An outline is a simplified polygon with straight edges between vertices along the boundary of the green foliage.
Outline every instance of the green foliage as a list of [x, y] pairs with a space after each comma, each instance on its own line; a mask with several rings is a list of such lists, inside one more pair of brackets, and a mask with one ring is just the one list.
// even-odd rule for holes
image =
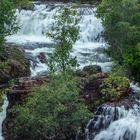
[[0, 46], [1, 44], [0, 48], [1, 50], [2, 45], [4, 42], [5, 37], [14, 33], [18, 30], [16, 19], [15, 10], [15, 6], [19, 5], [20, 6], [24, 6], [28, 4], [29, 0], [0, 0]]
[[[100, 0], [80, 0], [80, 2], [81, 3], [85, 3], [85, 4], [89, 3], [90, 4], [95, 4], [93, 5], [100, 3], [102, 1]], [[75, 1], [75, 2], [79, 2], [79, 1]]]
[[26, 104], [22, 106], [17, 106], [12, 109], [14, 113], [15, 121], [15, 130], [17, 135], [19, 139], [34, 140], [44, 140], [42, 139], [51, 140], [55, 140], [53, 139], [62, 140], [66, 140], [75, 139], [78, 130], [81, 130], [82, 125], [83, 125], [88, 121], [91, 114], [90, 113], [85, 105], [79, 95], [79, 89], [77, 88], [79, 80], [70, 72], [64, 72], [63, 74], [53, 75], [51, 76], [50, 81], [50, 82], [43, 86], [35, 89], [34, 91], [28, 99]]
[[103, 99], [109, 101], [107, 100], [115, 101], [121, 98], [123, 95], [127, 90], [129, 86], [129, 81], [126, 77], [118, 76], [114, 76], [110, 75], [109, 77], [105, 79], [101, 85], [101, 89], [102, 97]]
[[33, 5], [32, 0], [12, 0], [13, 4], [14, 2], [15, 7], [19, 8], [20, 9], [32, 9]]
[[[104, 36], [109, 45], [108, 53], [114, 60], [118, 61], [121, 65], [125, 65], [132, 71], [133, 71], [133, 67], [126, 62], [126, 60], [128, 57], [128, 55], [130, 55], [131, 58], [133, 54], [128, 54], [127, 52], [129, 51], [128, 50], [133, 52], [135, 50], [136, 52], [137, 48], [137, 45], [140, 41], [140, 18], [139, 5], [137, 0], [103, 0], [101, 4], [99, 6], [97, 10], [97, 16], [101, 18], [103, 23], [104, 29], [105, 29]], [[140, 65], [135, 65], [135, 68], [138, 68], [139, 66]], [[135, 58], [138, 62], [139, 57]], [[139, 71], [136, 72], [136, 75], [138, 75]], [[127, 55], [127, 58], [124, 57], [126, 57]]]
[[6, 92], [2, 89], [0, 89], [0, 112], [4, 110], [2, 108], [3, 100], [4, 102], [3, 96], [5, 93]]
[[124, 59], [125, 58], [124, 60], [126, 64], [130, 67], [131, 71], [131, 75], [135, 75], [136, 80], [139, 81], [140, 81], [140, 42], [136, 47], [128, 48], [127, 53], [126, 51], [125, 55]]
[[77, 13], [76, 10], [73, 10], [65, 7], [65, 8], [62, 9], [58, 11], [60, 14], [55, 16], [55, 23], [52, 27], [52, 31], [49, 33], [46, 34], [53, 39], [55, 42], [56, 40], [57, 45], [55, 48], [54, 52], [49, 57], [48, 65], [51, 71], [55, 72], [56, 71], [64, 71], [64, 70], [73, 68], [77, 66], [77, 62], [76, 57], [73, 58], [70, 53], [74, 44], [78, 38], [79, 33], [79, 29], [78, 25], [79, 21], [79, 17], [77, 17]]
[[13, 34], [17, 29], [16, 19], [14, 7], [13, 1], [12, 3], [11, 0], [1, 0], [0, 3], [0, 43], [1, 45], [4, 41], [4, 38], [9, 35]]
[[111, 75], [115, 76], [119, 76], [128, 77], [128, 72], [125, 66], [126, 65], [121, 65], [117, 63], [119, 62], [113, 62], [111, 69], [112, 69], [110, 73]]

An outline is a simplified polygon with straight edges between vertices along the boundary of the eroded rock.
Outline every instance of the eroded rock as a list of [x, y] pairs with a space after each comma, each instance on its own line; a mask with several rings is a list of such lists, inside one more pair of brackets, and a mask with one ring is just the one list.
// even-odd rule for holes
[[27, 94], [33, 90], [33, 88], [40, 86], [47, 82], [49, 82], [49, 80], [48, 76], [40, 76], [36, 77], [24, 77], [17, 79], [17, 81], [15, 85], [9, 90], [8, 97], [10, 103], [9, 106], [14, 106], [12, 105], [23, 103], [25, 99], [27, 96]]

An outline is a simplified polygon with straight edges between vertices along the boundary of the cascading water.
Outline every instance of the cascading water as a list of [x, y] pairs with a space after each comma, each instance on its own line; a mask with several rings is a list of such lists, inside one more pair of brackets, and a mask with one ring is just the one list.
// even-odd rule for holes
[[[139, 99], [132, 99], [130, 100], [124, 101], [123, 105], [119, 106], [115, 105], [116, 104], [110, 105], [105, 104], [98, 108], [97, 112], [96, 112], [94, 117], [89, 122], [86, 129], [87, 140], [140, 140], [140, 104]], [[140, 93], [140, 88], [136, 85], [138, 84], [131, 83], [130, 85], [134, 93]]]
[[2, 124], [6, 117], [6, 110], [8, 106], [9, 103], [6, 95], [4, 97], [3, 95], [4, 102], [2, 106], [2, 112], [0, 112], [0, 140], [4, 140], [2, 133]]
[[[26, 51], [33, 56], [37, 56], [40, 52], [45, 52], [46, 54], [52, 52], [53, 47], [46, 47], [53, 43], [52, 40], [51, 40], [44, 35], [45, 33], [49, 32], [54, 20], [53, 18], [56, 13], [58, 9], [64, 6], [63, 4], [59, 5], [60, 4], [35, 4], [35, 6], [33, 10], [17, 10], [17, 19], [20, 29], [17, 34], [7, 37], [7, 42], [14, 43], [21, 45], [26, 46]], [[89, 64], [95, 64], [97, 60], [95, 60], [95, 55], [98, 54], [98, 65], [101, 65], [104, 71], [107, 71], [109, 68], [110, 63], [111, 65], [110, 59], [106, 57], [103, 53], [105, 46], [104, 40], [102, 39], [101, 34], [103, 30], [100, 19], [95, 18], [95, 10], [97, 10], [93, 7], [80, 7], [82, 8], [78, 8], [78, 10], [81, 15], [82, 19], [79, 25], [80, 27], [80, 38], [76, 43], [73, 50], [72, 55], [77, 56], [77, 58], [80, 64], [80, 67], [82, 67]], [[46, 70], [46, 66], [38, 63], [37, 66], [34, 71], [34, 75], [38, 70], [38, 69], [42, 69], [42, 71]]]
[[[53, 22], [54, 22], [53, 17], [56, 13], [59, 8], [65, 6], [62, 4], [35, 4], [34, 10], [17, 10], [17, 18], [18, 24], [20, 28], [17, 34], [7, 37], [7, 42], [12, 43], [18, 44], [20, 46], [24, 47], [26, 53], [31, 59], [31, 76], [34, 76], [47, 70], [47, 66], [39, 61], [37, 56], [42, 52], [46, 53], [51, 53], [54, 48], [50, 47], [54, 42], [45, 36], [44, 34], [50, 31], [50, 28]], [[132, 105], [130, 109], [126, 109], [125, 107], [112, 107], [108, 105], [106, 106], [102, 106], [97, 112], [92, 120], [88, 123], [86, 131], [87, 133], [87, 140], [140, 140], [140, 111], [139, 102], [136, 103], [138, 104]], [[78, 9], [79, 13], [80, 13], [82, 18], [80, 24], [79, 23], [80, 29], [80, 38], [74, 46], [73, 50], [72, 55], [77, 56], [78, 62], [80, 63], [80, 67], [91, 64], [95, 64], [97, 63], [102, 67], [103, 71], [109, 71], [111, 62], [109, 58], [104, 55], [104, 48], [107, 46], [101, 36], [101, 33], [103, 30], [100, 19], [96, 19], [95, 13], [96, 9], [93, 7], [84, 6]], [[130, 84], [133, 89], [137, 88], [137, 92], [139, 89], [136, 85]], [[96, 55], [98, 55], [98, 61], [97, 59]]]
[[[87, 137], [88, 140], [139, 140], [140, 138], [140, 106], [138, 105], [134, 105], [132, 109], [127, 110], [123, 107], [116, 107], [118, 108], [112, 107], [103, 108], [103, 113], [100, 114], [100, 118], [98, 115], [98, 121], [97, 119], [94, 123], [94, 120], [91, 120], [87, 127], [88, 130]], [[114, 116], [115, 112], [117, 114], [116, 118], [116, 122], [114, 119], [115, 119]], [[100, 132], [96, 134], [95, 132], [99, 132], [98, 131]], [[104, 128], [109, 127], [106, 129]], [[107, 112], [108, 110], [110, 111], [108, 112]], [[115, 110], [116, 108], [116, 112]], [[110, 110], [109, 109], [110, 108]]]

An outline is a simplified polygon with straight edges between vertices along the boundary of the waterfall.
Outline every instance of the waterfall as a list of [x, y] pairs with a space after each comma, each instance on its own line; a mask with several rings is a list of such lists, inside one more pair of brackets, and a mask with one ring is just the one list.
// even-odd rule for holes
[[[115, 118], [111, 115], [111, 112], [114, 116], [115, 112], [114, 114], [115, 107], [109, 108], [111, 108], [110, 113], [106, 111], [108, 110], [107, 109], [103, 109], [103, 112], [107, 112], [104, 115], [102, 114], [95, 123], [93, 122], [95, 121], [91, 120], [87, 127], [87, 129], [89, 129], [87, 137], [88, 140], [139, 140], [140, 138], [140, 106], [135, 104], [133, 107], [127, 110], [123, 107], [117, 107], [116, 114], [117, 112], [117, 117], [115, 121], [113, 119]], [[97, 132], [97, 129], [100, 129], [99, 132]], [[102, 128], [102, 129], [100, 128], [101, 126]], [[102, 122], [101, 120], [102, 117]], [[93, 129], [90, 129], [91, 128]], [[98, 133], [95, 133], [96, 132]]]
[[[52, 24], [53, 24], [54, 20], [53, 18], [56, 13], [58, 9], [64, 6], [64, 4], [35, 4], [33, 10], [19, 10], [17, 9], [16, 13], [17, 17], [17, 21], [20, 28], [17, 33], [6, 38], [7, 42], [12, 43], [18, 44], [20, 46], [24, 47], [26, 53], [31, 59], [31, 77], [47, 71], [47, 66], [39, 61], [37, 55], [43, 51], [46, 55], [52, 52], [54, 48], [50, 47], [54, 42], [49, 38], [45, 36], [45, 33], [49, 32]], [[140, 110], [139, 101], [138, 103], [127, 107], [123, 106], [119, 106], [103, 105], [99, 108], [92, 120], [88, 124], [86, 130], [87, 140], [140, 140]], [[80, 28], [80, 37], [75, 44], [72, 53], [73, 56], [77, 56], [78, 61], [80, 65], [80, 69], [86, 65], [92, 64], [96, 64], [95, 56], [98, 55], [97, 64], [101, 66], [104, 72], [110, 70], [110, 64], [111, 66], [110, 58], [106, 57], [104, 53], [104, 49], [106, 48], [106, 44], [101, 36], [103, 29], [100, 18], [99, 20], [95, 15], [96, 13], [96, 8], [92, 7], [85, 6], [77, 8], [77, 9], [81, 16], [81, 20], [79, 24]], [[4, 108], [2, 120], [5, 118], [5, 112], [7, 105], [6, 99], [3, 108]], [[131, 82], [131, 87], [139, 92], [139, 88]]]
[[[89, 122], [86, 128], [86, 136], [87, 140], [140, 140], [140, 103], [139, 99], [133, 99], [125, 101], [124, 102], [123, 104], [119, 106], [108, 104], [104, 104], [98, 108], [97, 112], [96, 112], [94, 117]], [[134, 93], [140, 93], [140, 87], [132, 82], [130, 85]]]
[[[59, 14], [56, 12], [65, 5], [63, 4], [35, 4], [33, 10], [18, 10], [16, 11], [17, 19], [18, 24], [20, 28], [16, 35], [15, 34], [6, 38], [7, 42], [14, 43], [24, 46], [26, 46], [26, 51], [32, 55], [32, 56], [36, 56], [41, 52], [45, 52], [46, 54], [52, 52], [53, 47], [47, 47], [52, 45], [49, 44], [53, 44], [53, 41], [49, 38], [45, 36], [45, 33], [49, 32], [52, 25], [55, 22], [53, 18], [55, 14]], [[92, 7], [85, 6], [83, 7], [77, 8], [77, 9], [81, 16], [81, 20], [79, 24], [80, 28], [80, 35], [79, 40], [75, 43], [72, 54], [73, 56], [77, 56], [78, 61], [80, 65], [80, 69], [86, 65], [92, 64], [96, 64], [96, 59], [95, 55], [98, 54], [98, 65], [102, 66], [103, 71], [108, 71], [110, 68], [111, 63], [109, 58], [105, 56], [104, 51], [106, 45], [102, 37], [101, 36], [103, 29], [100, 19], [96, 18], [95, 14], [96, 12], [96, 8]], [[33, 70], [31, 71], [35, 71], [33, 75], [37, 73], [41, 70], [41, 71], [45, 71], [47, 69], [45, 65], [39, 64], [39, 61], [37, 65], [37, 67]]]

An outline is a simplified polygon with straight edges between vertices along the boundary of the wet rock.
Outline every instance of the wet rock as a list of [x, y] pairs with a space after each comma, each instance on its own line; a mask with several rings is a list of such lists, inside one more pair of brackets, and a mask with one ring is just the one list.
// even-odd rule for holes
[[77, 75], [81, 77], [90, 76], [90, 75], [102, 72], [102, 70], [100, 66], [96, 65], [87, 65], [89, 66], [85, 66], [82, 70], [77, 71]]
[[100, 86], [104, 80], [104, 79], [108, 77], [109, 76], [105, 73], [96, 73], [98, 74], [94, 74], [87, 77], [81, 78], [81, 93], [80, 91], [81, 96], [85, 99], [87, 104], [92, 108], [97, 106], [101, 104], [102, 102], [102, 95]]
[[78, 72], [77, 72], [80, 77], [81, 82], [80, 87], [81, 89], [80, 94], [85, 100], [88, 105], [92, 111], [97, 107], [102, 104], [106, 102], [113, 102], [113, 103], [122, 99], [129, 96], [131, 92], [131, 90], [128, 79], [124, 77], [110, 76], [109, 74], [101, 72], [101, 68], [98, 66], [85, 66], [82, 71]]
[[25, 57], [30, 61], [30, 66], [31, 64], [30, 68], [31, 66], [34, 70], [36, 66], [37, 68], [38, 62], [36, 56], [33, 56], [32, 53], [27, 53], [26, 51]]
[[38, 56], [37, 56], [41, 63], [47, 63], [47, 60], [45, 54], [46, 53], [40, 52]]

